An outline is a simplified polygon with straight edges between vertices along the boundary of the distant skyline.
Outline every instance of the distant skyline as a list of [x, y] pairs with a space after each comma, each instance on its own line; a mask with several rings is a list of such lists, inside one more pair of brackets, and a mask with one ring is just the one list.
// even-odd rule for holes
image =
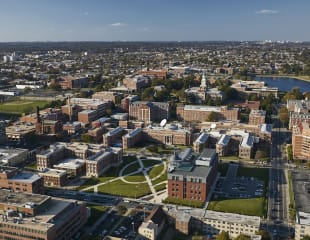
[[0, 0], [0, 42], [25, 41], [210, 41], [217, 40], [232, 41], [271, 40], [310, 41], [310, 33], [309, 29], [310, 17], [309, 11], [310, 7], [310, 0], [195, 0], [191, 1], [187, 0]]

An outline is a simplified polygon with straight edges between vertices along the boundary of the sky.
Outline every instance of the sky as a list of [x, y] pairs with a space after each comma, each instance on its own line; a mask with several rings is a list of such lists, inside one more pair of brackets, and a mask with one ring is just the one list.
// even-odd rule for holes
[[275, 40], [310, 41], [310, 0], [305, 0], [0, 0], [0, 42], [23, 41], [204, 41], [223, 40], [227, 41], [234, 40], [238, 41], [255, 40]]

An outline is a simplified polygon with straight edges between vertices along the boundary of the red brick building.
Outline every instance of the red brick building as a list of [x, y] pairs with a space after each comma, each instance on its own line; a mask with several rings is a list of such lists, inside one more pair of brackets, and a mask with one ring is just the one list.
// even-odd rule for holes
[[216, 178], [218, 165], [218, 158], [216, 153], [214, 149], [205, 149], [195, 160], [191, 162], [187, 158], [181, 159], [177, 159], [174, 155], [174, 159], [170, 163], [168, 175], [168, 196], [172, 198], [191, 200], [205, 202], [212, 186]]
[[217, 114], [216, 115], [216, 120], [225, 120], [238, 121], [240, 117], [240, 112], [238, 108], [229, 108], [226, 106], [217, 107], [215, 106], [190, 105], [189, 105], [187, 105], [183, 106], [177, 107], [177, 115], [178, 119], [182, 121], [195, 122], [203, 122], [207, 121], [209, 116], [212, 112]]
[[22, 172], [17, 169], [17, 168], [1, 166], [0, 169], [0, 188], [10, 189], [11, 190], [20, 192], [35, 193], [40, 193], [40, 194], [44, 193], [44, 185], [43, 178], [36, 174], [35, 174], [28, 172]]
[[149, 123], [153, 121], [158, 122], [162, 120], [163, 119], [169, 119], [170, 115], [170, 107], [169, 103], [165, 102], [157, 102], [139, 101], [135, 101], [130, 104], [129, 109], [129, 116], [131, 120], [138, 120], [143, 121], [147, 123]]
[[72, 89], [86, 87], [88, 86], [89, 81], [87, 77], [81, 77], [67, 76], [63, 76], [58, 79], [59, 85], [60, 85], [62, 89]]

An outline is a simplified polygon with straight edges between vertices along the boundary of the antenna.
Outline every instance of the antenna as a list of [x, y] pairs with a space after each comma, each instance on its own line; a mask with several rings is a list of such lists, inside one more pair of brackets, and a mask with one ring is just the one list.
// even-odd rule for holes
[[167, 119], [163, 119], [160, 123], [160, 126], [163, 127], [166, 125], [167, 121]]

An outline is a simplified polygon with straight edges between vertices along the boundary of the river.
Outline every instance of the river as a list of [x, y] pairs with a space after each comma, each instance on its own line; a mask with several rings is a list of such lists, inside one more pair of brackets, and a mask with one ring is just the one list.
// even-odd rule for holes
[[273, 77], [254, 77], [254, 80], [258, 81], [262, 81], [266, 83], [268, 87], [276, 87], [280, 90], [278, 91], [290, 91], [292, 88], [297, 87], [299, 88], [302, 93], [305, 92], [310, 92], [310, 82], [304, 81], [297, 79], [293, 78]]

